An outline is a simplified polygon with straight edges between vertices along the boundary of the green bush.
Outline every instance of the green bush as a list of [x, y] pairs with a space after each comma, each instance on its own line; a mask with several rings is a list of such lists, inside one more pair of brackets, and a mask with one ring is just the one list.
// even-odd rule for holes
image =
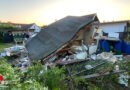
[[[64, 73], [65, 71], [65, 67], [60, 68], [56, 67], [52, 67], [51, 69], [47, 70], [45, 70], [45, 67], [39, 63], [37, 63], [37, 64], [32, 66], [29, 68], [27, 74], [28, 72], [27, 78], [30, 79], [34, 79], [40, 83], [44, 85], [43, 86], [47, 87], [51, 90], [60, 89], [64, 90], [62, 89], [66, 88], [66, 86], [64, 82], [63, 81], [65, 78], [66, 77]], [[40, 73], [41, 72], [43, 73]]]
[[[27, 72], [25, 73], [21, 72], [23, 71], [18, 71], [18, 67], [12, 68], [11, 64], [9, 64], [5, 61], [7, 60], [1, 60], [0, 65], [0, 75], [3, 75], [4, 77], [4, 81], [7, 81], [12, 82], [5, 85], [8, 86], [6, 89], [13, 90], [17, 89], [24, 90], [48, 90], [48, 87], [51, 90], [64, 90], [66, 87], [65, 83], [62, 82], [62, 81], [65, 77], [64, 70], [65, 72], [65, 70], [64, 66], [63, 68], [54, 67], [49, 70], [46, 71], [44, 66], [39, 63], [36, 63], [36, 65], [32, 65], [29, 67]], [[43, 71], [43, 73], [39, 73], [42, 71]]]
[[14, 30], [19, 29], [17, 27], [9, 24], [8, 25], [6, 24], [0, 24], [0, 30], [5, 29], [16, 29]]
[[3, 41], [3, 38], [1, 30], [0, 32], [0, 43], [4, 42]]

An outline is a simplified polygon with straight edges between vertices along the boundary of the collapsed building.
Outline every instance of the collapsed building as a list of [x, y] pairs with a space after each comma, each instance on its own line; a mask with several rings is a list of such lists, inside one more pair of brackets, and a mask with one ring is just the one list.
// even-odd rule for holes
[[[99, 27], [99, 23], [100, 23], [96, 14], [90, 14], [92, 15], [80, 16], [68, 16], [64, 18], [53, 23], [45, 28], [39, 33], [37, 35], [27, 42], [25, 46], [28, 52], [29, 58], [32, 60], [39, 60], [44, 61], [41, 63], [45, 64], [46, 69], [47, 71], [48, 66], [52, 67], [53, 66], [66, 66], [67, 74], [71, 77], [80, 77], [84, 79], [94, 78], [96, 77], [114, 74], [120, 74], [119, 81], [120, 84], [126, 84], [124, 85], [128, 87], [128, 81], [129, 77], [128, 74], [129, 68], [127, 67], [127, 63], [129, 63], [129, 56], [124, 57], [123, 55], [116, 55], [112, 52], [105, 52], [107, 51], [100, 52], [101, 47], [107, 45], [105, 44], [100, 44], [100, 40], [102, 40], [101, 38], [97, 39], [95, 38], [100, 32]], [[124, 79], [128, 80], [125, 83]]]
[[80, 16], [68, 16], [60, 20], [53, 23], [47, 27], [42, 30], [39, 34], [26, 43], [26, 48], [29, 54], [30, 59], [37, 60], [52, 61], [59, 60], [60, 58], [64, 61], [63, 59], [65, 58], [74, 59], [84, 59], [88, 58], [86, 57], [89, 52], [86, 51], [88, 51], [88, 47], [94, 40], [95, 32], [97, 31], [99, 22], [98, 18], [96, 14], [90, 14], [92, 15]]

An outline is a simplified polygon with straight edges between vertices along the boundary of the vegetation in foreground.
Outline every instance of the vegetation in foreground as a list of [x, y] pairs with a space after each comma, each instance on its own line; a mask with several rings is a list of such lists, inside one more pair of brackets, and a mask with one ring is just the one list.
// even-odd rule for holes
[[17, 68], [18, 67], [12, 68], [12, 65], [7, 63], [6, 60], [1, 60], [0, 65], [0, 76], [1, 74], [4, 78], [5, 83], [7, 81], [8, 83], [3, 86], [8, 86], [4, 89], [9, 90], [18, 90], [16, 89], [25, 90], [48, 90], [48, 87], [51, 90], [55, 90], [64, 89], [66, 88], [64, 84], [62, 84], [62, 80], [64, 80], [65, 76], [64, 71], [64, 67], [59, 69], [58, 67], [51, 68], [51, 69], [46, 71], [44, 66], [43, 65], [39, 63], [35, 63], [35, 65], [30, 66], [27, 72], [25, 73], [24, 73]]
[[[124, 90], [124, 86], [123, 88], [120, 84], [116, 84], [118, 83], [119, 75], [114, 75], [104, 76], [96, 78], [85, 80], [82, 79], [78, 77], [71, 77], [67, 76], [66, 72], [66, 68], [64, 67], [60, 68], [56, 67], [50, 68], [49, 70], [45, 70], [45, 66], [42, 65], [42, 64], [35, 61], [28, 69], [28, 71], [24, 73], [18, 69], [18, 67], [13, 68], [12, 65], [7, 63], [6, 60], [1, 60], [0, 65], [0, 75], [4, 76], [4, 80], [5, 82], [8, 81], [8, 83], [3, 85], [8, 87], [6, 87], [2, 89], [11, 90]], [[126, 63], [121, 64], [120, 66], [125, 64], [126, 65], [125, 69], [126, 68], [128, 64], [129, 67], [129, 61], [128, 63], [124, 64]], [[76, 81], [73, 81], [74, 80]]]

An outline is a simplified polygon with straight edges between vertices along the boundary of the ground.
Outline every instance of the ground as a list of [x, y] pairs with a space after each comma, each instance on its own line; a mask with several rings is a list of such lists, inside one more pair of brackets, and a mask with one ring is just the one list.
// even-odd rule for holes
[[0, 51], [1, 53], [4, 49], [5, 48], [6, 48], [10, 47], [14, 45], [14, 43], [0, 43]]

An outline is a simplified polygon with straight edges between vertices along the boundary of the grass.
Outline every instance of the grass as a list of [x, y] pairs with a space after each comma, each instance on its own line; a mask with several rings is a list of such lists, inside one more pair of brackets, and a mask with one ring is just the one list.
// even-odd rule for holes
[[0, 43], [0, 52], [4, 51], [4, 48], [6, 48], [10, 47], [14, 45], [14, 43]]
[[130, 27], [128, 27], [128, 31], [130, 32]]

